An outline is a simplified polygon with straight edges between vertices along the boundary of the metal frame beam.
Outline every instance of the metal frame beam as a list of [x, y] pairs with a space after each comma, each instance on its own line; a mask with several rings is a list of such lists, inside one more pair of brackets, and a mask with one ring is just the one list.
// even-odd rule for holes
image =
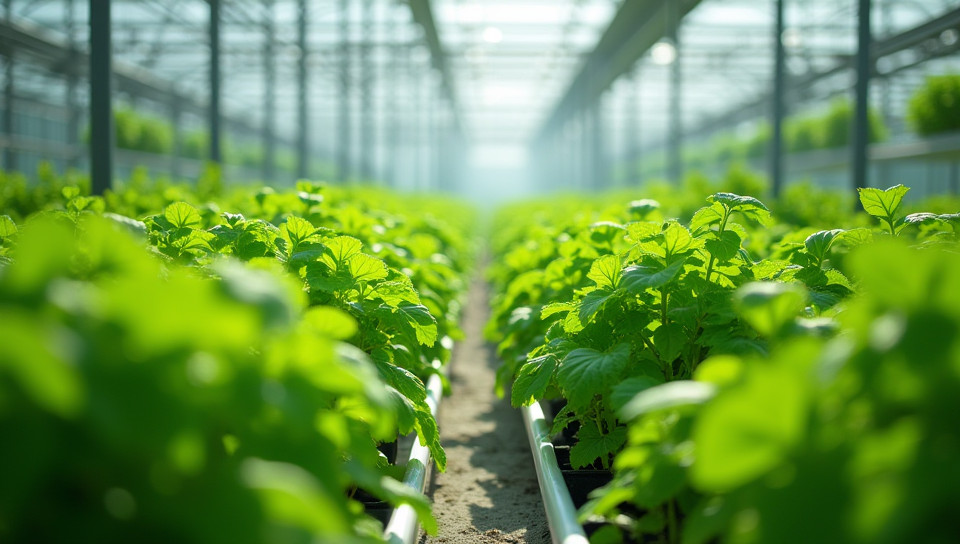
[[666, 11], [671, 5], [676, 6], [679, 21], [699, 4], [702, 0], [631, 0], [622, 2], [611, 22], [558, 104], [539, 132], [538, 139], [545, 139], [550, 132], [557, 130], [579, 109], [594, 101], [621, 75], [629, 71], [640, 57], [656, 42], [668, 34]]
[[454, 115], [454, 124], [459, 134], [464, 134], [463, 127], [460, 117], [460, 112], [454, 78], [449, 67], [443, 47], [440, 41], [432, 11], [430, 0], [408, 0], [414, 21], [423, 29], [425, 38], [431, 54], [432, 66], [440, 73], [442, 85]]
[[114, 135], [113, 125], [112, 92], [111, 0], [89, 0], [90, 48], [89, 63], [90, 79], [90, 110], [91, 123], [90, 154], [92, 194], [101, 195], [112, 186]]

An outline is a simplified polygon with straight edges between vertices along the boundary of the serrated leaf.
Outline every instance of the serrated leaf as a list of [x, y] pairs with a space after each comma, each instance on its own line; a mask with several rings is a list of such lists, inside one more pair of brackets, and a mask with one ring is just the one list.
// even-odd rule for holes
[[545, 320], [555, 314], [568, 312], [574, 310], [577, 306], [577, 304], [573, 302], [555, 302], [542, 307], [540, 317]]
[[291, 215], [287, 217], [286, 221], [280, 227], [282, 235], [285, 235], [292, 245], [291, 251], [296, 252], [299, 245], [310, 240], [316, 232], [315, 226], [305, 219], [300, 217]]
[[762, 202], [755, 198], [750, 196], [743, 196], [732, 193], [724, 192], [719, 192], [707, 198], [710, 203], [717, 202], [733, 211], [742, 211], [757, 210], [770, 211]]
[[575, 468], [580, 468], [588, 466], [598, 459], [606, 460], [607, 457], [618, 452], [626, 442], [626, 426], [616, 426], [609, 433], [603, 434], [594, 422], [589, 421], [582, 424], [577, 434], [577, 441], [570, 451], [570, 463]]
[[716, 394], [716, 387], [712, 384], [686, 380], [677, 380], [644, 390], [627, 403], [620, 412], [621, 416], [628, 421], [648, 413], [661, 410], [675, 408], [683, 406], [704, 404]]
[[713, 225], [721, 223], [726, 213], [722, 205], [716, 201], [707, 206], [699, 209], [695, 213], [689, 224], [690, 231], [694, 233], [698, 233], [705, 229], [709, 229]]
[[804, 245], [808, 253], [816, 258], [817, 262], [821, 262], [825, 259], [834, 243], [842, 233], [846, 232], [842, 229], [834, 229], [830, 230], [823, 230], [812, 234], [805, 239]]
[[615, 293], [606, 287], [589, 292], [579, 303], [579, 311], [576, 315], [579, 319], [581, 323], [586, 324], [603, 306]]
[[648, 221], [642, 221], [640, 222], [631, 222], [626, 225], [627, 235], [627, 239], [632, 243], [637, 244], [645, 241], [655, 236], [660, 233], [661, 227], [659, 223]]
[[915, 213], [907, 215], [904, 219], [905, 223], [912, 224], [926, 224], [938, 222], [941, 220], [939, 215], [927, 212], [922, 212], [920, 213]]
[[616, 289], [620, 282], [621, 268], [621, 262], [619, 256], [615, 255], [604, 255], [594, 261], [587, 275], [588, 278], [595, 282], [598, 288], [603, 288]]
[[674, 256], [680, 255], [701, 247], [703, 243], [702, 241], [693, 237], [688, 229], [676, 221], [668, 221], [664, 226], [661, 235], [663, 243], [664, 253], [662, 256], [669, 260]]
[[378, 283], [371, 294], [371, 297], [380, 299], [386, 304], [393, 307], [406, 303], [417, 305], [421, 303], [419, 296], [411, 284], [400, 281], [392, 281]]
[[529, 405], [543, 397], [556, 369], [558, 362], [556, 357], [553, 353], [528, 360], [519, 370], [512, 387], [511, 396], [511, 404], [515, 407]]
[[623, 343], [616, 346], [608, 352], [602, 352], [589, 348], [579, 348], [571, 351], [563, 360], [557, 372], [557, 380], [569, 402], [575, 406], [582, 406], [588, 403], [595, 394], [601, 394], [622, 379], [624, 373], [629, 365], [630, 353], [630, 344]]
[[417, 341], [422, 345], [431, 346], [436, 342], [438, 334], [437, 323], [425, 305], [402, 304], [394, 309], [398, 314], [402, 316], [415, 331]]
[[716, 238], [711, 239], [704, 241], [704, 246], [708, 252], [722, 263], [734, 258], [738, 253], [741, 247], [742, 239], [737, 233], [731, 230], [726, 230]]
[[201, 223], [201, 217], [197, 209], [185, 202], [177, 202], [167, 206], [164, 212], [164, 216], [170, 223], [173, 227], [178, 229], [185, 228], [194, 229], [199, 227]]
[[910, 189], [899, 184], [884, 190], [873, 188], [858, 188], [859, 199], [865, 211], [872, 216], [890, 221], [895, 220], [904, 196]]
[[638, 294], [642, 293], [647, 289], [658, 289], [674, 280], [683, 269], [684, 265], [684, 260], [678, 260], [665, 267], [659, 263], [652, 261], [641, 264], [629, 266], [623, 270], [621, 283], [621, 287], [632, 293]]
[[388, 274], [386, 264], [380, 259], [362, 253], [358, 253], [349, 258], [348, 265], [349, 272], [356, 282], [369, 282], [386, 278]]
[[326, 248], [324, 255], [320, 260], [332, 270], [338, 270], [342, 267], [347, 264], [349, 259], [361, 252], [362, 248], [362, 242], [355, 238], [348, 236], [339, 236], [323, 241]]

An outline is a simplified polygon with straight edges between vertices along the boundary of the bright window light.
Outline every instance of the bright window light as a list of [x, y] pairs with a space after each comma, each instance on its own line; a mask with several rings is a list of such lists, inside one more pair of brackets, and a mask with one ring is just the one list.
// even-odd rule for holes
[[651, 57], [654, 64], [661, 65], [663, 66], [672, 64], [677, 59], [677, 50], [675, 45], [669, 40], [662, 40], [654, 44], [651, 50]]
[[492, 44], [496, 44], [501, 42], [503, 38], [503, 33], [499, 28], [495, 27], [488, 27], [483, 30], [482, 39], [486, 42]]

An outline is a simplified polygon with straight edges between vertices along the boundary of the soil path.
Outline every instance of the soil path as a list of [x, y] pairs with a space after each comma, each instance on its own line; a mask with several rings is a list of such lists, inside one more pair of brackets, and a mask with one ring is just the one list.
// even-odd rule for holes
[[466, 304], [463, 325], [466, 338], [455, 348], [451, 368], [452, 395], [441, 402], [439, 420], [442, 442], [447, 454], [448, 462], [446, 473], [434, 473], [429, 490], [439, 525], [439, 534], [434, 537], [422, 537], [421, 544], [515, 543], [549, 544], [550, 538], [535, 471], [520, 413], [511, 407], [508, 399], [498, 399], [494, 392], [495, 370], [499, 363], [493, 347], [483, 340], [483, 327], [489, 315], [489, 302], [486, 284], [475, 280]]

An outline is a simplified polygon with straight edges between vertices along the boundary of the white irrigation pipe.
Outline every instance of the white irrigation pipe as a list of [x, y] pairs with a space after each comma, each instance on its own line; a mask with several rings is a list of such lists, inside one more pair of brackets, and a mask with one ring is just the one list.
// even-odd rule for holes
[[577, 512], [559, 467], [553, 445], [549, 438], [549, 429], [540, 403], [536, 403], [521, 408], [527, 434], [529, 440], [552, 539], [554, 544], [589, 544], [582, 527], [577, 520]]
[[[387, 541], [392, 544], [411, 544], [417, 541], [419, 534], [419, 525], [417, 516], [413, 508], [406, 503], [396, 508], [391, 516], [385, 529], [384, 536]], [[432, 461], [429, 450], [426, 446], [421, 445], [419, 439], [415, 439], [411, 451], [403, 481], [404, 484], [422, 493]], [[439, 376], [434, 373], [427, 382], [427, 402], [434, 417], [438, 417], [438, 408], [443, 392], [442, 382]]]

